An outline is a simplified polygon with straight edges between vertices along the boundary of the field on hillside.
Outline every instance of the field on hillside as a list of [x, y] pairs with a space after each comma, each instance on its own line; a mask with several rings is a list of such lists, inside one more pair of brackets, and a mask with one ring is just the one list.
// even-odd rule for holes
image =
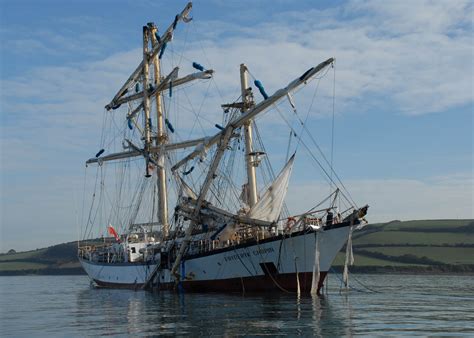
[[[474, 220], [421, 220], [403, 222], [397, 221], [384, 224], [369, 225], [361, 231], [354, 233], [353, 248], [356, 268], [377, 266], [384, 267], [397, 267], [401, 269], [409, 267], [422, 267], [443, 266], [443, 270], [447, 266], [458, 265], [466, 266], [468, 271], [474, 271]], [[339, 266], [343, 265], [345, 254], [341, 251], [333, 264]]]
[[419, 245], [442, 246], [452, 245], [454, 246], [463, 244], [474, 245], [474, 233], [470, 234], [469, 233], [429, 232], [397, 231], [385, 230], [379, 232], [371, 233], [361, 237], [357, 238], [356, 242], [358, 246], [379, 244], [382, 245]]

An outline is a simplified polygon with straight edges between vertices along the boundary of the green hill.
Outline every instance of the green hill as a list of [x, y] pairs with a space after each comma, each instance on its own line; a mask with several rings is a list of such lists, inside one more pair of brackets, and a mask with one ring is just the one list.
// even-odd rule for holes
[[0, 254], [0, 275], [44, 274], [82, 274], [84, 273], [77, 258], [77, 242], [70, 242], [51, 246], [46, 248], [23, 252], [15, 253]]
[[[394, 221], [382, 224], [370, 224], [360, 231], [354, 232], [353, 241], [353, 250], [356, 264], [350, 270], [355, 272], [474, 272], [474, 220], [468, 220], [442, 220]], [[39, 274], [80, 274], [84, 273], [76, 257], [77, 247], [77, 242], [71, 242], [40, 249], [16, 253], [0, 254], [0, 275]], [[335, 270], [341, 270], [344, 263], [345, 248], [336, 257], [334, 264]]]
[[[350, 270], [364, 272], [378, 271], [421, 272], [474, 272], [474, 220], [441, 220], [397, 221], [381, 224], [368, 225], [361, 231], [354, 233], [353, 242], [353, 249], [355, 260], [355, 266]], [[339, 253], [334, 264], [339, 270], [344, 263], [345, 251]]]

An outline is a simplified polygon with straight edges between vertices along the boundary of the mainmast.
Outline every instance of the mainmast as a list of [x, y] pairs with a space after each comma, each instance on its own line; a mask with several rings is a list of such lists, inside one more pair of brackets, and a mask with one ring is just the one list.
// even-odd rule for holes
[[[246, 155], [245, 157], [246, 161], [246, 167], [248, 182], [247, 186], [248, 198], [248, 204], [251, 209], [257, 202], [257, 193], [256, 170], [253, 148], [252, 129], [252, 119], [250, 119], [244, 123], [244, 131]], [[251, 89], [248, 85], [248, 74], [246, 64], [240, 64], [240, 73], [242, 102], [242, 106], [241, 110], [242, 114], [245, 114], [252, 104], [251, 95]]]
[[[158, 166], [157, 171], [157, 180], [159, 200], [158, 213], [158, 220], [162, 226], [163, 239], [167, 237], [169, 232], [167, 198], [166, 175], [165, 162], [165, 152], [162, 146], [167, 143], [167, 137], [164, 126], [165, 125], [162, 104], [162, 98], [161, 91], [157, 91], [155, 96], [157, 119], [157, 136], [155, 140], [155, 144], [157, 147], [162, 148], [157, 154], [157, 162]], [[160, 83], [161, 79], [160, 59], [156, 53], [153, 58], [155, 85], [156, 88]], [[149, 24], [153, 49], [157, 46], [158, 42], [156, 36], [157, 28], [154, 23]]]

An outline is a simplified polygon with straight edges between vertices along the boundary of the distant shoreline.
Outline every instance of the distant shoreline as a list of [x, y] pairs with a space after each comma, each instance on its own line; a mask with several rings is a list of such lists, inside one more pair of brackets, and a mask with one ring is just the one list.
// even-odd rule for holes
[[[406, 266], [353, 266], [349, 268], [351, 273], [370, 274], [441, 274], [439, 275], [448, 274], [470, 275], [474, 274], [474, 264], [469, 264], [467, 265], [450, 265]], [[343, 269], [343, 266], [334, 266], [331, 272], [342, 273]]]
[[80, 267], [76, 268], [70, 268], [52, 269], [46, 268], [48, 269], [30, 269], [20, 270], [0, 271], [0, 276], [39, 276], [44, 275], [42, 276], [65, 275], [86, 275], [85, 271]]

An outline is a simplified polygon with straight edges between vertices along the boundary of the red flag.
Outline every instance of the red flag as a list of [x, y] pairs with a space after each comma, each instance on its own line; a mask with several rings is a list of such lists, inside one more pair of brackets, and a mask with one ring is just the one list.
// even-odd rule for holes
[[120, 238], [116, 231], [113, 227], [114, 226], [110, 225], [106, 228], [108, 229], [108, 233], [113, 236], [114, 236], [117, 241], [120, 242]]

